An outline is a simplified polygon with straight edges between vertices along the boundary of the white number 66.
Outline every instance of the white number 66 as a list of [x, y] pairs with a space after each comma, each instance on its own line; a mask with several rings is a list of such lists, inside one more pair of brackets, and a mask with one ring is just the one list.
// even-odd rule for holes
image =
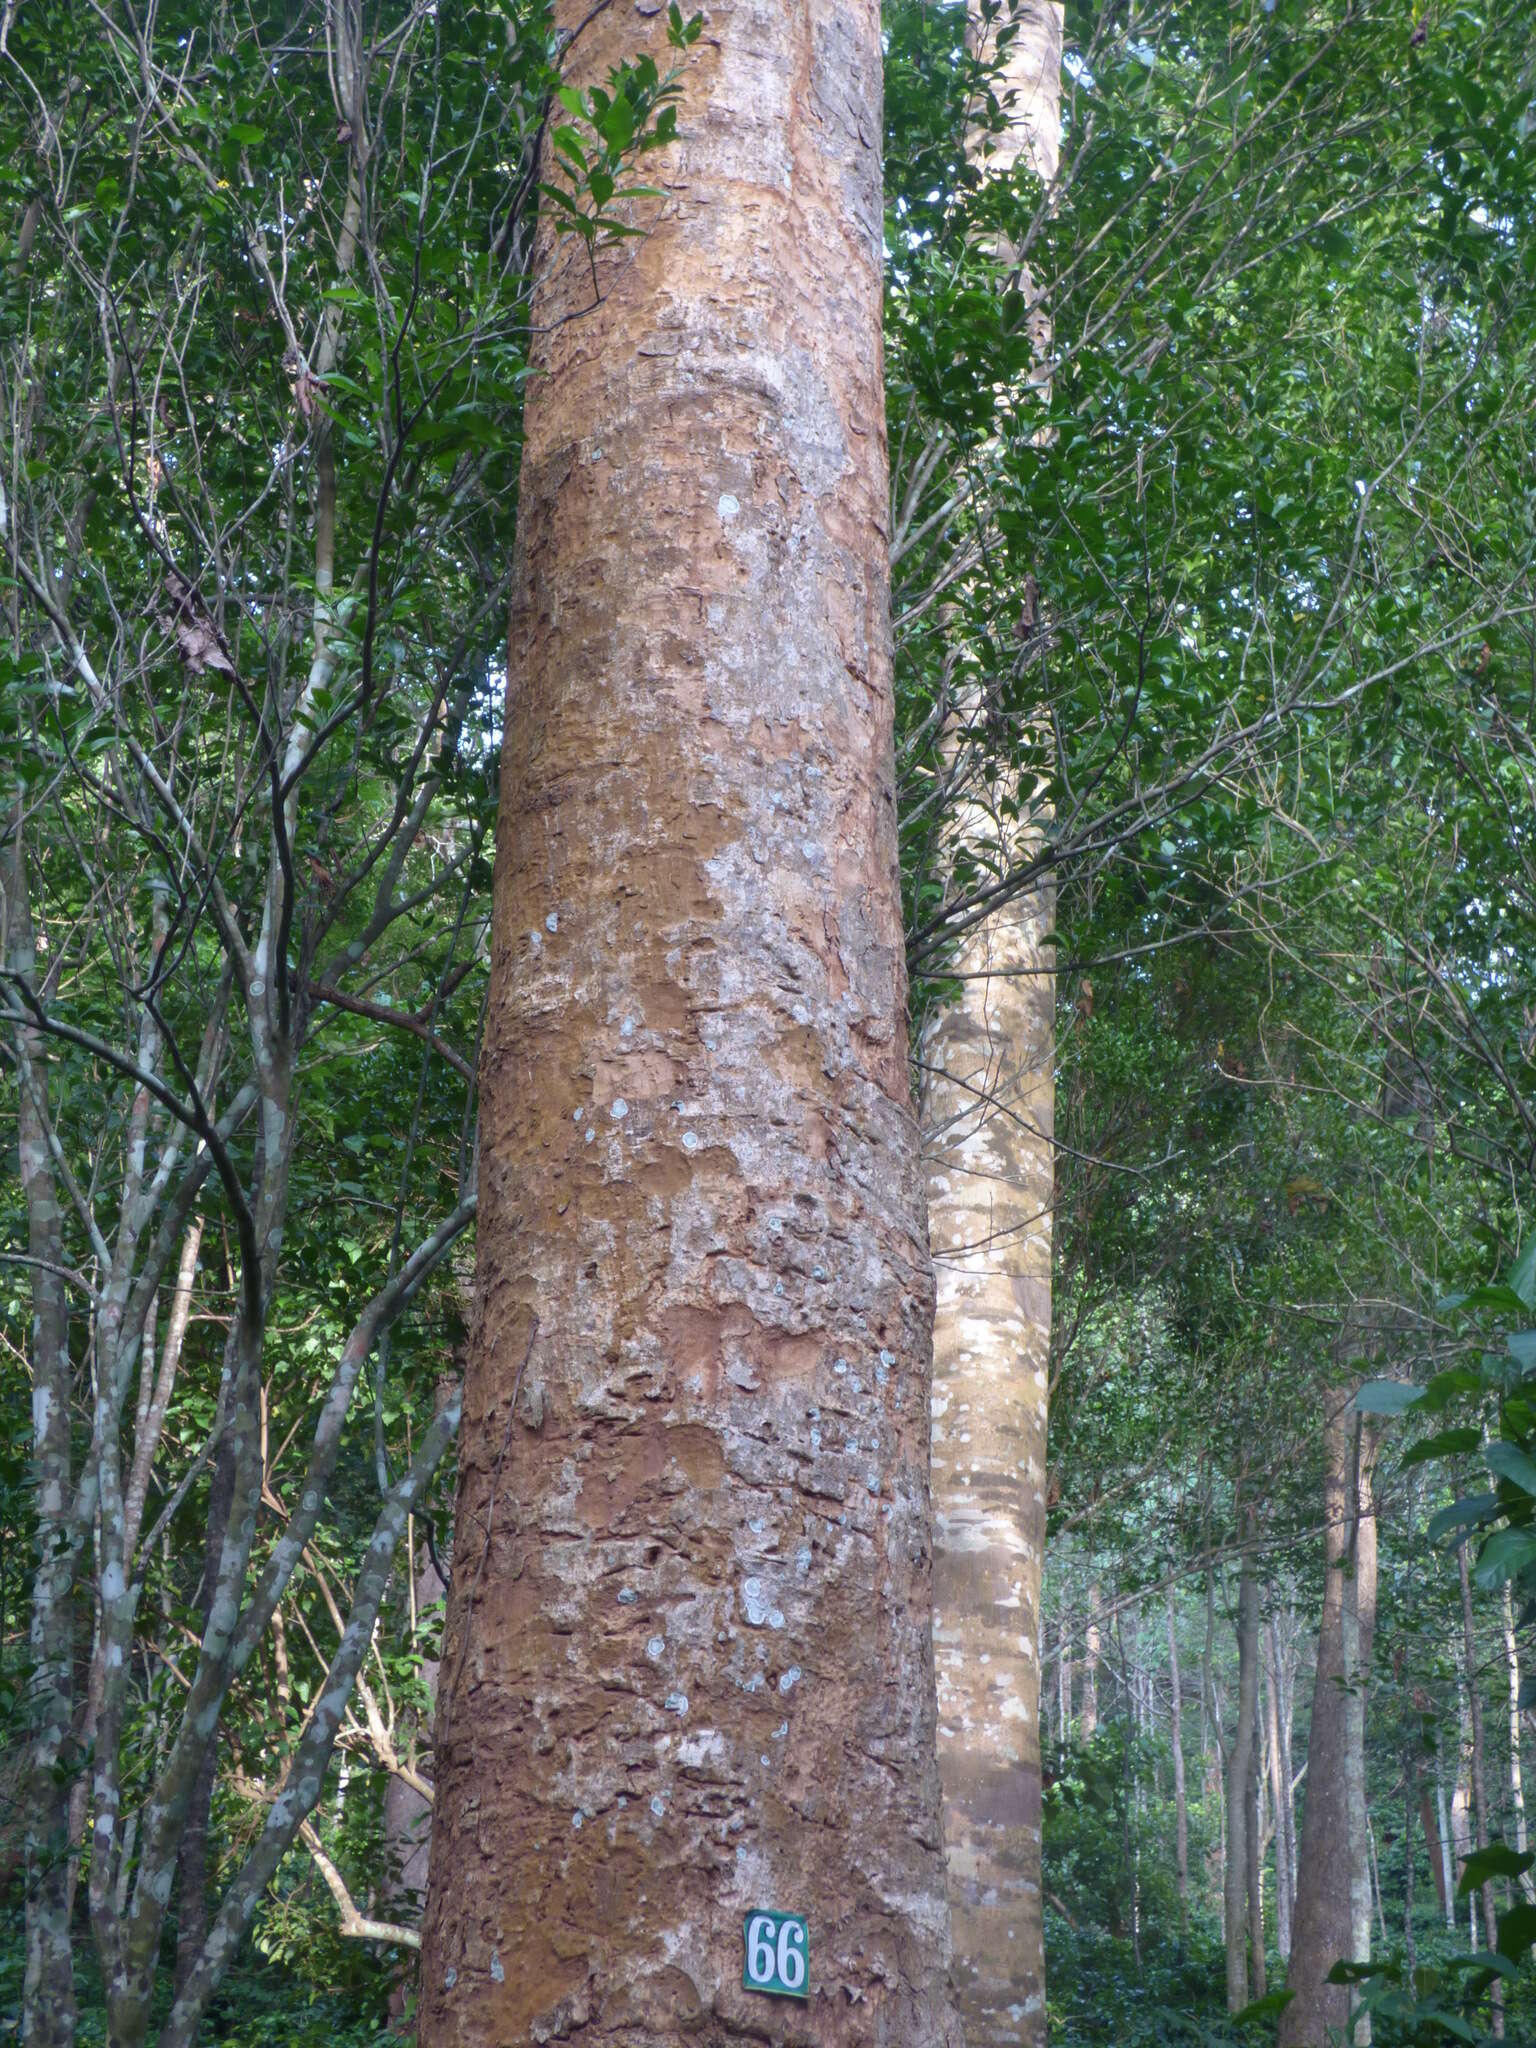
[[798, 1990], [804, 1985], [806, 1972], [805, 1935], [803, 1927], [797, 1921], [787, 1920], [778, 1928], [776, 1948], [773, 1940], [774, 1926], [772, 1918], [766, 1915], [756, 1915], [748, 1923], [748, 1975], [757, 1984], [769, 1984], [776, 1978], [789, 1990]]

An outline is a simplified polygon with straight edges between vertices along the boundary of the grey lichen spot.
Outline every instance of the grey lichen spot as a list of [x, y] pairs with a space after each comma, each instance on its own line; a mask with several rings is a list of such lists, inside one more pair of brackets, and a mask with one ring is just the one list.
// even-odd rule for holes
[[771, 1623], [772, 1605], [768, 1590], [763, 1580], [755, 1575], [743, 1579], [740, 1596], [744, 1618], [748, 1625], [755, 1628]]
[[659, 1661], [664, 1654], [666, 1646], [664, 1638], [660, 1635], [653, 1635], [647, 1642], [645, 1649], [645, 1654], [648, 1660], [654, 1663]]
[[549, 912], [544, 920], [546, 930], [552, 934], [557, 933], [559, 926], [559, 918], [557, 912]]
[[499, 1984], [505, 1981], [505, 1971], [497, 1952], [493, 1951], [490, 1963], [490, 1974], [493, 1981]]
[[586, 1130], [584, 1142], [589, 1145], [594, 1142], [596, 1135], [595, 1129], [590, 1127]]
[[450, 1965], [444, 1972], [444, 1988], [451, 1990], [457, 1985], [457, 1969]]
[[778, 1689], [781, 1695], [787, 1695], [800, 1680], [803, 1674], [797, 1665], [791, 1665], [781, 1676], [778, 1682]]
[[618, 1097], [609, 1106], [609, 1116], [616, 1121], [622, 1121], [629, 1114], [629, 1106], [624, 1098]]
[[768, 1614], [768, 1626], [774, 1630], [782, 1630], [785, 1625], [785, 1617], [782, 1611], [775, 1607]]
[[846, 1358], [840, 1357], [834, 1361], [833, 1370], [835, 1375], [842, 1376], [848, 1372], [848, 1362]]
[[620, 1588], [617, 1597], [619, 1604], [630, 1605], [635, 1604], [638, 1600], [638, 1593], [634, 1588], [626, 1586]]
[[652, 1795], [650, 1802], [650, 1809], [653, 1815], [658, 1818], [664, 1817], [664, 1803], [660, 1795]]
[[583, 1826], [585, 1817], [582, 1809], [578, 1808], [573, 1814], [571, 1823], [573, 1830], [578, 1830]]
[[691, 1153], [698, 1149], [700, 1141], [696, 1133], [689, 1129], [683, 1136], [682, 1143], [685, 1150]]
[[730, 523], [738, 517], [741, 508], [738, 500], [732, 493], [722, 493], [718, 500], [717, 511], [722, 523]]
[[679, 1692], [675, 1692], [668, 1695], [664, 1703], [666, 1710], [681, 1717], [686, 1714], [688, 1707], [688, 1700], [686, 1695]]

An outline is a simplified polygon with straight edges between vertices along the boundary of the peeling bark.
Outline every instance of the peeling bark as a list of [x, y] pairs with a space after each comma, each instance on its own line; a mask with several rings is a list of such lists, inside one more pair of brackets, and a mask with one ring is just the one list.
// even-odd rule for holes
[[[904, 958], [896, 871], [881, 346], [880, 38], [875, 0], [718, 0], [686, 69], [680, 134], [629, 244], [588, 256], [541, 229], [513, 613], [482, 1129], [481, 1318], [468, 1381], [441, 1698], [420, 2031], [427, 2048], [767, 2039], [955, 2048], [934, 1729], [927, 1440], [932, 1296], [903, 1024]], [[810, 1921], [810, 2012], [742, 1990], [743, 1914], [761, 1905], [803, 1911]], [[580, 80], [662, 39], [665, 16], [559, 2], [558, 27], [589, 21], [572, 57]]]

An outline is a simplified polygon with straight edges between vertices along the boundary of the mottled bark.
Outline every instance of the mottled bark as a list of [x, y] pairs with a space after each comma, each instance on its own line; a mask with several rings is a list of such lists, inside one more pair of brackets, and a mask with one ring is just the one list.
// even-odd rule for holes
[[[960, 993], [934, 1017], [923, 1044], [930, 1231], [936, 1272], [932, 1457], [935, 1518], [935, 1642], [946, 1850], [957, 1985], [969, 2047], [1045, 2040], [1041, 1849], [1040, 1590], [1046, 1527], [1045, 1475], [1050, 1332], [1054, 1090], [1054, 889], [1047, 881], [1004, 904], [967, 933], [951, 962]], [[1045, 181], [1054, 176], [1059, 150], [1062, 22], [1057, 0], [1007, 0], [989, 24], [972, 1], [969, 25], [973, 47], [1012, 25], [995, 88], [1007, 126], [967, 144], [988, 175], [1012, 175], [1021, 163]], [[955, 837], [1002, 874], [1039, 852], [1045, 818], [1009, 819], [1007, 772], [993, 782], [980, 775], [955, 823]], [[1040, 377], [1049, 380], [1050, 323], [1037, 305], [1034, 343]], [[973, 725], [979, 706], [963, 706], [960, 724]]]
[[1325, 1581], [1319, 1628], [1306, 1780], [1298, 1855], [1297, 1888], [1287, 1986], [1295, 1994], [1281, 2014], [1276, 2048], [1327, 2048], [1330, 2027], [1341, 2037], [1349, 2023], [1350, 1999], [1347, 1987], [1325, 1981], [1334, 1964], [1347, 1955], [1351, 1939], [1351, 1878], [1349, 1790], [1346, 1766], [1348, 1701], [1345, 1641], [1345, 1590], [1352, 1564], [1355, 1417], [1349, 1410], [1350, 1392], [1335, 1387], [1324, 1396]]
[[[645, 238], [598, 255], [595, 287], [584, 249], [541, 229], [512, 625], [488, 1041], [482, 1072], [481, 1326], [468, 1378], [438, 1737], [420, 2032], [428, 2048], [738, 2039], [954, 2045], [934, 1720], [927, 1456], [931, 1291], [905, 1036], [903, 946], [896, 872], [881, 350], [880, 34], [876, 0], [717, 0], [686, 70], [680, 144], [659, 166], [666, 197], [641, 207]], [[810, 1925], [810, 2011], [742, 1990], [743, 1914], [763, 1905], [804, 1911]], [[583, 80], [662, 37], [665, 15], [558, 2], [557, 25], [590, 21], [570, 60]]]
[[[1371, 1959], [1373, 1891], [1366, 1779], [1366, 1710], [1371, 1678], [1377, 1596], [1377, 1530], [1373, 1491], [1375, 1438], [1362, 1419], [1355, 1425], [1352, 1479], [1352, 1551], [1344, 1589], [1345, 1709], [1345, 1767], [1350, 1868], [1350, 1959], [1363, 1963]], [[1355, 2018], [1352, 2038], [1357, 2048], [1368, 2048], [1372, 2035], [1368, 2013]]]

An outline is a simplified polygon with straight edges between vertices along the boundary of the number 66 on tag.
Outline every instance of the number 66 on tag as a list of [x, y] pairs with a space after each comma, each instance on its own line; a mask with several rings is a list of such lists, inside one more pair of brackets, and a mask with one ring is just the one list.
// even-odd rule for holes
[[802, 1915], [762, 1910], [747, 1914], [744, 1922], [745, 1956], [743, 1983], [745, 1989], [766, 1993], [808, 1999], [808, 1923]]

